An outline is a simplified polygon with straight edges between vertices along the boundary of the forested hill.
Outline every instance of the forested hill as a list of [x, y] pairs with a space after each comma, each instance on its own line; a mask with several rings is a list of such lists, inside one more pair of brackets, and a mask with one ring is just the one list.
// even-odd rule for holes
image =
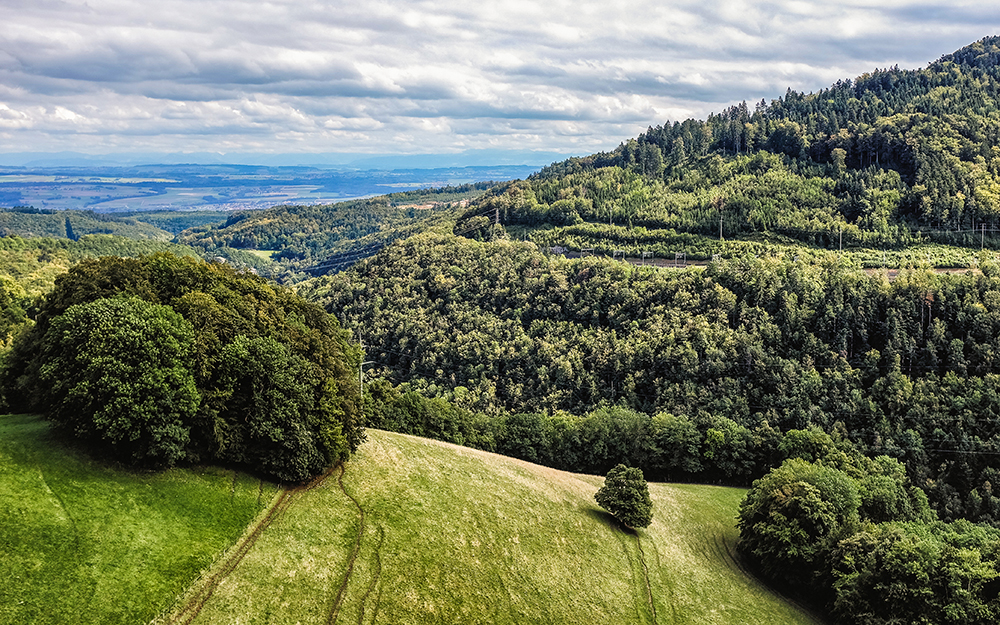
[[[778, 100], [733, 106], [703, 121], [690, 119], [654, 127], [612, 151], [552, 164], [526, 181], [509, 184], [471, 208], [455, 233], [473, 231], [499, 213], [505, 227], [525, 227], [538, 243], [556, 243], [558, 238], [532, 231], [540, 227], [577, 230], [559, 234], [584, 246], [605, 247], [616, 244], [629, 251], [656, 244], [657, 237], [636, 238], [628, 232], [630, 226], [662, 231], [660, 238], [669, 239], [667, 230], [716, 237], [732, 238], [769, 230], [822, 246], [899, 246], [932, 236], [951, 243], [987, 245], [1000, 222], [1000, 37], [988, 37], [916, 70], [881, 68], [808, 95], [790, 90]], [[600, 235], [580, 233], [582, 222], [604, 226]], [[684, 249], [684, 241], [670, 240], [676, 249]]]

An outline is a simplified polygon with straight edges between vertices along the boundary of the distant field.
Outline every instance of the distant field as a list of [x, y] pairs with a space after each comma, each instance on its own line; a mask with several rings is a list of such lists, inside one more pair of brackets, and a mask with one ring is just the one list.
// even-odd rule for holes
[[269, 504], [276, 491], [274, 486], [222, 469], [175, 470], [152, 474], [140, 474], [111, 469], [68, 450], [48, 436], [48, 424], [36, 416], [0, 416], [0, 624], [128, 624], [148, 622], [174, 602], [176, 597], [234, 541], [262, 508]]
[[743, 573], [733, 557], [735, 513], [744, 490], [705, 486], [652, 484], [656, 520], [650, 528], [632, 534], [622, 530], [592, 499], [603, 478], [571, 474], [445, 443], [369, 430], [369, 440], [347, 466], [341, 491], [337, 471], [310, 490], [298, 493], [283, 514], [275, 518], [238, 565], [226, 564], [233, 571], [194, 591], [165, 622], [224, 623], [619, 623], [807, 624], [819, 622]]

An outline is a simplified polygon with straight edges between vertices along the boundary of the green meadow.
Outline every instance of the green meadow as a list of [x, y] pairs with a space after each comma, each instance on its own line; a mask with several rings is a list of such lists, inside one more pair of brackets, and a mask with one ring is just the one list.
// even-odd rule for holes
[[114, 469], [72, 451], [48, 435], [48, 424], [37, 416], [0, 416], [0, 624], [127, 624], [148, 622], [173, 604], [178, 596], [229, 547], [275, 495], [276, 486], [222, 469], [193, 469], [141, 474]]
[[0, 416], [0, 623], [364, 623], [618, 623], [807, 624], [820, 622], [743, 572], [734, 556], [736, 510], [744, 490], [709, 486], [650, 484], [655, 519], [649, 528], [632, 532], [619, 527], [592, 499], [603, 478], [567, 473], [484, 452], [414, 437], [370, 430], [367, 441], [350, 463], [308, 486], [286, 491], [232, 471], [202, 468], [133, 474], [97, 463], [50, 438], [47, 424], [36, 416]]
[[593, 497], [604, 478], [567, 473], [484, 452], [420, 438], [369, 430], [368, 439], [341, 476], [339, 469], [311, 489], [294, 495], [294, 501], [272, 522], [238, 564], [220, 580], [205, 576], [210, 592], [197, 585], [164, 623], [500, 623], [808, 624], [820, 622], [748, 576], [734, 559], [735, 515], [744, 490], [709, 486], [651, 484], [655, 522], [646, 530], [626, 531], [596, 505]]

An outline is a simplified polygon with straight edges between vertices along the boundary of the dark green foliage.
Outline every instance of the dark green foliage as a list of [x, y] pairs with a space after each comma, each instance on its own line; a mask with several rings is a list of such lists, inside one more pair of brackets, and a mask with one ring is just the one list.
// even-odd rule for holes
[[507, 416], [500, 425], [496, 443], [496, 451], [501, 454], [537, 463], [546, 460], [549, 453], [548, 443], [546, 435], [546, 419], [541, 415], [534, 413], [520, 413]]
[[619, 464], [610, 470], [606, 476], [605, 483], [594, 496], [598, 504], [609, 512], [620, 522], [627, 527], [632, 528], [648, 527], [652, 521], [653, 507], [647, 484], [640, 469]]
[[41, 407], [58, 427], [106, 454], [127, 464], [157, 467], [173, 465], [184, 458], [190, 441], [190, 428], [200, 400], [190, 368], [193, 353], [194, 333], [191, 324], [169, 307], [151, 304], [136, 298], [100, 299], [88, 303], [74, 305], [54, 319], [40, 346], [38, 379], [45, 389]]
[[942, 524], [929, 515], [921, 497], [908, 492], [901, 464], [886, 457], [871, 459], [850, 457], [843, 471], [794, 457], [755, 483], [740, 508], [740, 551], [767, 578], [800, 592], [816, 605], [828, 607], [838, 623], [885, 625], [896, 623], [954, 624], [995, 622], [1000, 612], [1000, 530], [963, 521]]
[[[543, 254], [532, 245], [500, 241], [487, 243], [427, 233], [390, 246], [356, 271], [312, 282], [301, 292], [322, 303], [348, 327], [365, 329], [368, 355], [386, 377], [407, 390], [450, 401], [466, 410], [490, 415], [535, 413], [548, 416], [544, 436], [501, 442], [513, 454], [571, 470], [602, 473], [621, 461], [640, 467], [649, 477], [746, 484], [789, 457], [829, 461], [847, 440], [867, 455], [888, 455], [902, 461], [912, 482], [922, 488], [944, 519], [1000, 520], [1000, 497], [993, 496], [1000, 474], [990, 461], [1000, 438], [1000, 313], [1000, 269], [984, 256], [980, 272], [939, 276], [922, 267], [903, 270], [893, 283], [829, 258], [816, 265], [771, 258], [739, 258], [685, 271], [643, 269], [595, 258], [568, 260]], [[597, 419], [598, 408], [621, 405], [643, 418], [608, 413]], [[674, 416], [656, 426], [658, 412]]]
[[[223, 407], [214, 417], [215, 432], [227, 432], [217, 453], [220, 459], [244, 465], [256, 465], [266, 473], [288, 482], [302, 481], [320, 473], [334, 461], [345, 460], [349, 450], [347, 442], [341, 434], [341, 425], [332, 414], [315, 414], [317, 397], [310, 387], [310, 364], [300, 356], [291, 354], [287, 348], [272, 337], [249, 337], [241, 334], [222, 348], [215, 376], [218, 382], [214, 392]], [[315, 431], [317, 426], [329, 428], [326, 432]]]
[[801, 587], [809, 583], [823, 556], [854, 527], [858, 519], [859, 498], [856, 485], [846, 473], [794, 457], [755, 482], [741, 506], [739, 515], [740, 549], [767, 577], [791, 586]]
[[841, 542], [831, 554], [834, 598], [832, 611], [838, 623], [868, 623], [874, 625], [909, 623], [984, 625], [995, 623], [1000, 616], [1000, 530], [957, 522], [950, 524], [889, 523], [871, 526]]
[[[16, 340], [2, 374], [3, 387], [14, 409], [47, 411], [54, 417], [50, 388], [61, 376], [46, 369], [61, 356], [58, 349], [49, 347], [68, 323], [62, 320], [77, 306], [124, 297], [156, 304], [194, 330], [185, 352], [184, 369], [192, 378], [202, 401], [179, 421], [190, 437], [162, 462], [215, 460], [248, 465], [284, 480], [300, 481], [347, 457], [364, 439], [358, 412], [356, 371], [359, 355], [332, 317], [288, 291], [273, 287], [254, 275], [237, 273], [231, 267], [162, 254], [135, 259], [115, 258], [86, 259], [57, 280], [56, 288], [41, 301], [35, 325]], [[122, 384], [132, 384], [128, 368], [107, 369]], [[115, 458], [125, 462], [140, 462], [134, 456], [122, 457], [115, 451]], [[108, 346], [112, 356], [125, 344]], [[139, 413], [124, 410], [131, 418]], [[73, 412], [67, 404], [65, 414]]]

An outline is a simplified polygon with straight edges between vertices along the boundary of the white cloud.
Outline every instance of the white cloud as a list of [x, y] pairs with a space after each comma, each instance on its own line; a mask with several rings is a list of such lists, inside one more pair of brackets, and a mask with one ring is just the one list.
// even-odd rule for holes
[[458, 0], [385, 0], [361, 3], [342, 0], [162, 0], [152, 4], [138, 0], [6, 0], [0, 10], [0, 149], [18, 151], [28, 144], [39, 150], [196, 151], [251, 151], [440, 152], [487, 147], [531, 148], [582, 153], [611, 148], [650, 125], [691, 116], [701, 117], [735, 102], [777, 98], [788, 88], [810, 91], [879, 66], [917, 67], [998, 30], [1000, 10], [977, 2], [884, 1], [852, 0], [836, 3], [817, 0], [673, 0], [663, 1], [529, 0], [472, 4]]

